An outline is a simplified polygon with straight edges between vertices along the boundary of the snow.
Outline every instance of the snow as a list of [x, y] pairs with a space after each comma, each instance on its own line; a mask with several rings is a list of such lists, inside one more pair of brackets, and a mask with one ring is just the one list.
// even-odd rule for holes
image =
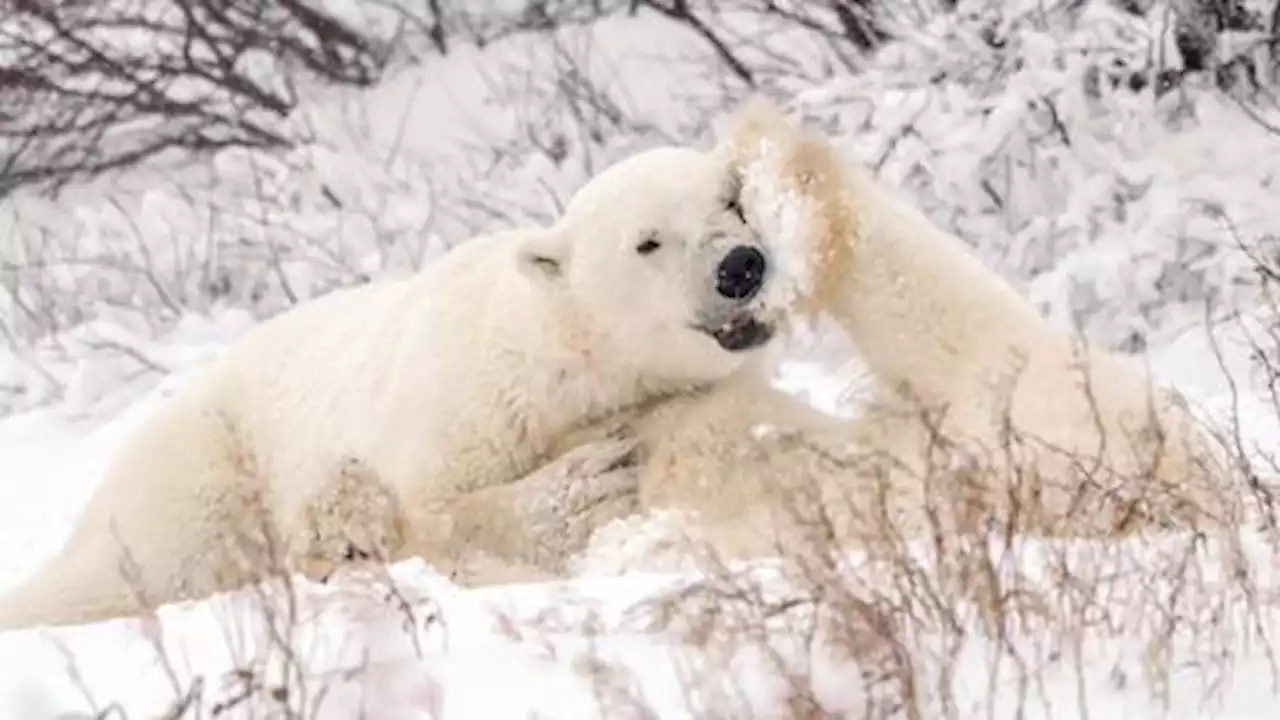
[[[1240, 531], [1254, 592], [1229, 583], [1227, 552], [1205, 552], [1186, 594], [1172, 600], [1186, 537], [1143, 538], [1135, 543], [1058, 545], [1019, 538], [1016, 553], [987, 548], [1004, 574], [1042, 583], [1067, 556], [1102, 576], [1120, 564], [1134, 572], [1102, 585], [1101, 598], [1061, 597], [1063, 617], [1110, 621], [1111, 630], [1082, 635], [1016, 618], [998, 635], [959, 599], [954, 622], [917, 605], [902, 623], [900, 657], [871, 642], [857, 659], [830, 632], [807, 644], [802, 629], [815, 626], [804, 602], [765, 619], [769, 605], [804, 592], [766, 559], [725, 576], [690, 562], [661, 572], [632, 570], [632, 561], [666, 545], [680, 520], [662, 516], [624, 520], [603, 529], [575, 579], [559, 583], [462, 589], [416, 560], [389, 567], [389, 580], [347, 576], [327, 586], [303, 581], [162, 608], [157, 623], [130, 621], [0, 635], [0, 718], [108, 717], [163, 718], [179, 698], [191, 697], [206, 718], [227, 698], [250, 697], [217, 717], [285, 716], [273, 702], [319, 718], [374, 717], [795, 717], [800, 694], [843, 716], [888, 716], [895, 678], [867, 678], [891, 659], [905, 663], [924, 717], [1270, 718], [1279, 677], [1270, 653], [1275, 603], [1274, 550], [1258, 527]], [[137, 171], [73, 188], [58, 202], [19, 191], [0, 208], [3, 331], [18, 340], [0, 354], [0, 458], [0, 590], [10, 587], [51, 555], [68, 533], [111, 450], [185, 375], [260, 319], [299, 299], [372, 276], [411, 272], [480, 228], [548, 219], [579, 184], [613, 160], [660, 141], [702, 141], [727, 92], [697, 38], [644, 14], [476, 47], [456, 43], [448, 56], [396, 69], [373, 91], [314, 88], [295, 118], [317, 141], [285, 153], [224, 151], [205, 164]], [[722, 20], [766, 39], [743, 57], [779, 63], [778, 89], [790, 108], [913, 196], [934, 220], [953, 229], [1060, 323], [1114, 348], [1150, 348], [1152, 366], [1208, 419], [1238, 425], [1245, 451], [1264, 463], [1280, 434], [1280, 415], [1265, 399], [1249, 339], [1264, 336], [1267, 319], [1238, 240], [1272, 253], [1280, 230], [1273, 199], [1280, 140], [1230, 99], [1194, 81], [1162, 99], [1110, 85], [1170, 40], [1159, 14], [1136, 19], [1098, 1], [1068, 21], [1055, 21], [1031, 1], [1006, 4], [998, 17], [968, 1], [963, 19], [908, 20], [900, 40], [851, 68], [790, 28], [726, 11]], [[820, 329], [784, 366], [776, 383], [830, 413], [856, 407], [858, 368], [840, 361], [846, 350]], [[892, 570], [860, 567], [842, 581], [847, 594], [882, 609], [895, 603]], [[1209, 302], [1245, 309], [1210, 340], [1199, 320]], [[697, 611], [672, 630], [655, 619], [674, 592]], [[699, 622], [712, 609], [741, 628], [707, 639]], [[1183, 633], [1162, 643], [1175, 604]], [[985, 28], [1005, 39], [999, 52], [979, 38]], [[357, 4], [332, 1], [345, 14], [364, 18]], [[935, 563], [923, 545], [914, 549], [922, 569]], [[384, 14], [368, 21], [382, 32], [393, 25]], [[287, 635], [288, 654], [267, 630]]]

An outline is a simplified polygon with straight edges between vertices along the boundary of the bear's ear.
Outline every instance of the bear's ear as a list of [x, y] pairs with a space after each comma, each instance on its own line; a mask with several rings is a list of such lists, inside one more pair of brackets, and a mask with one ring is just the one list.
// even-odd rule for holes
[[569, 245], [559, 233], [547, 232], [522, 241], [517, 250], [517, 262], [521, 271], [533, 280], [542, 282], [555, 281], [564, 273], [568, 260]]

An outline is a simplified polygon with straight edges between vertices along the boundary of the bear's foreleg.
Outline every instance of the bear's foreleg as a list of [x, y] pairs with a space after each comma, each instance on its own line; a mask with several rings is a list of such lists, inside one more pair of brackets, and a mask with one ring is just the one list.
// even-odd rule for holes
[[639, 451], [635, 438], [623, 434], [621, 425], [605, 437], [574, 448], [513, 483], [491, 487], [459, 497], [420, 504], [405, 500], [406, 542], [400, 555], [420, 557], [441, 571], [451, 573], [458, 581], [474, 585], [562, 575], [570, 559], [584, 548], [595, 529], [612, 520], [633, 513], [637, 507], [637, 463]]

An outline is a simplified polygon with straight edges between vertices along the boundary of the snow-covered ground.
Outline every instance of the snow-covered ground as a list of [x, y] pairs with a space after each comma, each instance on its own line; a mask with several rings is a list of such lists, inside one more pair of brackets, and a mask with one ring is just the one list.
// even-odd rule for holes
[[[723, 89], [696, 37], [649, 15], [563, 32], [556, 45], [530, 34], [482, 50], [463, 46], [420, 67], [403, 68], [372, 91], [315, 90], [298, 115], [319, 138], [313, 146], [278, 155], [232, 152], [174, 174], [142, 171], [76, 188], [61, 204], [19, 193], [0, 207], [0, 234], [22, 249], [0, 259], [34, 263], [33, 247], [64, 254], [39, 277], [49, 314], [86, 319], [34, 344], [0, 352], [0, 405], [18, 410], [0, 423], [0, 590], [22, 579], [61, 544], [114, 443], [193, 367], [282, 303], [286, 287], [302, 299], [359, 276], [407, 272], [478, 229], [546, 218], [585, 179], [611, 160], [659, 141], [703, 141]], [[1235, 240], [1266, 250], [1280, 235], [1273, 182], [1280, 160], [1280, 138], [1236, 102], [1194, 82], [1158, 100], [1108, 84], [1168, 39], [1156, 18], [1137, 20], [1092, 2], [1074, 22], [1056, 25], [1007, 3], [1003, 15], [924, 21], [855, 72], [833, 70], [817, 47], [766, 32], [792, 108], [906, 188], [935, 219], [956, 230], [1060, 323], [1078, 322], [1094, 341], [1118, 347], [1149, 346], [1156, 370], [1219, 423], [1238, 419], [1246, 439], [1274, 449], [1280, 418], [1256, 393], [1257, 376], [1239, 332], [1223, 332], [1225, 376], [1198, 321], [1206, 299], [1227, 306], [1255, 290]], [[752, 626], [785, 626], [766, 649], [739, 631], [720, 648], [695, 632], [660, 633], [645, 600], [697, 579], [688, 574], [616, 574], [606, 553], [578, 581], [462, 590], [416, 561], [391, 568], [393, 599], [383, 583], [295, 584], [296, 623], [256, 608], [250, 591], [162, 610], [160, 629], [125, 620], [84, 628], [0, 635], [0, 718], [109, 717], [284, 717], [273, 701], [323, 718], [372, 717], [810, 717], [793, 703], [806, 694], [837, 715], [885, 717], [891, 691], [862, 688], [885, 660], [874, 646], [852, 663], [832, 637], [803, 645], [804, 605]], [[1121, 620], [1076, 648], [1073, 634], [1018, 627], [998, 638], [965, 616], [963, 633], [920, 618], [902, 647], [925, 717], [1272, 718], [1280, 675], [1270, 654], [1275, 605], [1271, 547], [1252, 528], [1241, 533], [1254, 572], [1252, 595], [1211, 573], [1184, 599], [1154, 603], [1170, 561], [1161, 544], [1129, 549], [1146, 569], [1099, 604]], [[778, 382], [830, 410], [848, 409], [828, 350], [789, 367]], [[1203, 612], [1169, 648], [1161, 644], [1169, 603]], [[1024, 541], [1015, 563], [1027, 577], [1043, 573], [1056, 549]], [[780, 597], [794, 592], [765, 561], [752, 574]], [[588, 89], [606, 102], [590, 111], [572, 101]], [[999, 51], [975, 32], [988, 26], [1003, 39]], [[202, 711], [166, 715], [185, 696]], [[229, 284], [216, 298], [202, 288], [225, 275]], [[12, 327], [33, 323], [10, 303]], [[288, 636], [284, 654], [263, 623]], [[35, 286], [26, 272], [13, 274], [23, 293]], [[1214, 555], [1202, 565], [1222, 575], [1225, 561]], [[733, 606], [729, 592], [702, 604]], [[215, 714], [214, 703], [249, 697]], [[546, 149], [567, 141], [563, 158]]]

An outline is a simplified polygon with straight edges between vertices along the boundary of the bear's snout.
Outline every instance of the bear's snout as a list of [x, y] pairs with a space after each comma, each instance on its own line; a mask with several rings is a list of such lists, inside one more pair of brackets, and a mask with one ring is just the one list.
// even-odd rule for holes
[[743, 301], [752, 297], [762, 288], [767, 267], [767, 261], [763, 253], [751, 246], [740, 245], [732, 248], [718, 264], [716, 290], [720, 295], [730, 300]]

